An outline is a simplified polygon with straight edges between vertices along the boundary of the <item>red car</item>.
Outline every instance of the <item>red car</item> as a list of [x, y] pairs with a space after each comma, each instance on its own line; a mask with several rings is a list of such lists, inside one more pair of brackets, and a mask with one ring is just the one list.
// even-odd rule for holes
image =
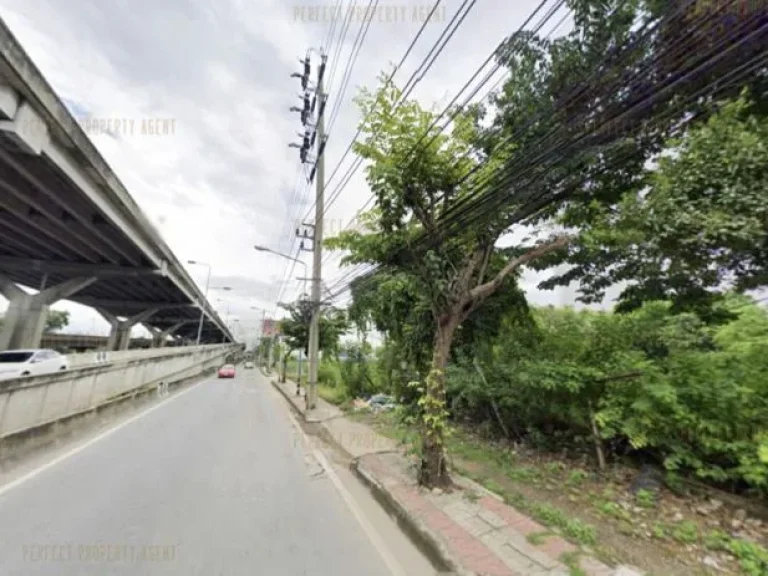
[[218, 372], [218, 378], [235, 378], [235, 366], [231, 364], [228, 364], [221, 367]]

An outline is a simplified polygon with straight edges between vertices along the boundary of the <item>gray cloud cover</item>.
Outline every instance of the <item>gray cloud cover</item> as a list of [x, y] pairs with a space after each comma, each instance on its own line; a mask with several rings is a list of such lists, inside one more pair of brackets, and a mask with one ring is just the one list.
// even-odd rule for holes
[[[174, 133], [154, 136], [134, 132], [90, 136], [181, 260], [193, 259], [211, 263], [217, 282], [230, 282], [236, 289], [226, 295], [246, 316], [251, 305], [274, 309], [278, 284], [290, 262], [252, 250], [253, 244], [264, 244], [285, 252], [291, 250], [294, 223], [310, 209], [312, 192], [305, 184], [297, 187], [297, 150], [287, 148], [300, 128], [297, 116], [287, 109], [297, 102], [298, 82], [290, 77], [308, 46], [319, 46], [327, 36], [330, 22], [311, 22], [296, 15], [301, 4], [274, 0], [114, 0], [107, 2], [84, 0], [0, 0], [3, 17], [70, 109], [99, 118], [132, 119], [137, 127], [143, 119], [174, 119]], [[414, 94], [426, 105], [447, 102], [502, 38], [521, 24], [537, 3], [532, 0], [479, 2]], [[373, 21], [343, 99], [327, 146], [328, 175], [354, 135], [359, 115], [351, 100], [359, 85], [373, 85], [379, 72], [399, 60], [421, 23], [407, 19], [396, 22]], [[348, 222], [369, 195], [360, 171], [328, 211], [328, 220]], [[328, 75], [331, 103], [340, 97], [341, 79], [360, 21], [352, 21], [332, 79], [333, 62], [329, 62]], [[396, 79], [402, 82], [420, 62], [447, 22], [428, 23], [424, 36]], [[72, 303], [58, 305], [76, 312], [78, 329], [92, 330], [94, 313]], [[398, 3], [379, 3], [413, 10], [432, 6], [430, 1], [410, 0]], [[323, 272], [329, 286], [340, 273], [333, 257]], [[444, 1], [446, 19], [451, 17], [461, 3], [457, 0]], [[534, 293], [534, 300], [560, 302], [564, 296]], [[205, 268], [192, 266], [190, 271], [201, 285], [205, 282]], [[284, 298], [297, 295], [301, 286], [293, 281]], [[352, 158], [348, 159], [328, 190], [332, 192]]]

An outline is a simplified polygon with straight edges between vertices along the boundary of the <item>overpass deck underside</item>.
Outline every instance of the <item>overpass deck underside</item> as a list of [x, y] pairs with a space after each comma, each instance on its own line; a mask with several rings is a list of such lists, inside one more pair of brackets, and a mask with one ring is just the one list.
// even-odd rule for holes
[[[0, 18], [0, 292], [10, 300], [0, 347], [39, 340], [40, 325], [26, 326], [25, 317], [43, 318], [48, 305], [63, 298], [96, 308], [113, 325], [123, 331], [140, 322], [162, 336], [166, 332], [195, 340], [202, 302], [206, 311], [201, 340], [216, 343], [233, 336], [131, 197]], [[35, 295], [18, 289], [18, 285], [40, 292]], [[14, 336], [6, 329], [14, 322], [18, 325]]]

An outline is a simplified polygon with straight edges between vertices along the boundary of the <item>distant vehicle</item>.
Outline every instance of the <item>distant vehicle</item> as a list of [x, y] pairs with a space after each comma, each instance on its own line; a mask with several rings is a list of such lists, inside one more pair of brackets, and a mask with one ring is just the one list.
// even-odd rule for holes
[[54, 373], [69, 369], [69, 361], [67, 357], [49, 349], [30, 349], [26, 350], [9, 350], [0, 352], [0, 381], [25, 376], [34, 376]]
[[251, 361], [247, 361], [246, 363], [245, 361], [244, 368], [247, 369], [253, 369], [254, 367], [254, 363]]
[[225, 364], [219, 369], [218, 374], [218, 378], [235, 378], [235, 366], [232, 364]]

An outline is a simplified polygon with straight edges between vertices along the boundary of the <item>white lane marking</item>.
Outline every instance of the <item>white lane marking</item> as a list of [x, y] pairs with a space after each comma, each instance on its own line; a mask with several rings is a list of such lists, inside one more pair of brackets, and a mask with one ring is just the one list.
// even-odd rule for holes
[[158, 403], [105, 431], [93, 438], [77, 446], [65, 453], [36, 468], [14, 480], [4, 485], [0, 486], [0, 497], [14, 488], [35, 477], [52, 467], [65, 460], [81, 452], [94, 444], [170, 402], [180, 397], [196, 388], [209, 380], [204, 380], [166, 398]]
[[394, 576], [406, 576], [406, 573], [391, 553], [378, 532], [365, 516], [350, 493], [344, 486], [322, 452], [313, 446], [310, 439], [305, 433], [292, 413], [290, 407], [285, 406], [286, 412], [296, 431], [300, 434], [305, 445], [312, 451], [313, 455], [335, 487], [358, 522], [368, 538], [383, 560], [390, 572]]

